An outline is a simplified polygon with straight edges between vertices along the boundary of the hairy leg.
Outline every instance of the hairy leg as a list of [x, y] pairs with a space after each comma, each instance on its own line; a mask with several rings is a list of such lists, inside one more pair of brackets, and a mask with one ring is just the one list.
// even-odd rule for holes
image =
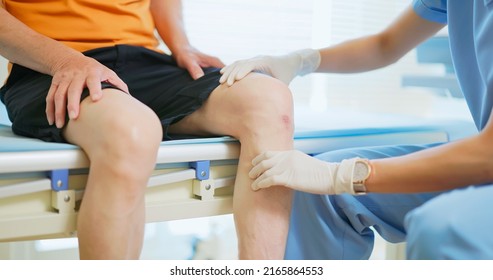
[[252, 181], [248, 176], [252, 159], [261, 152], [267, 150], [284, 150], [293, 148], [293, 113], [291, 93], [287, 87], [279, 81], [261, 74], [250, 74], [244, 79], [229, 87], [222, 85], [216, 88], [205, 104], [197, 111], [171, 127], [169, 132], [208, 135], [213, 134], [230, 135], [238, 139], [241, 144], [241, 151], [235, 185], [234, 196], [234, 213], [239, 243], [240, 259], [283, 259], [288, 228], [291, 202], [291, 191], [283, 187], [275, 187], [255, 192], [251, 190], [250, 185]]
[[162, 128], [157, 116], [147, 107], [128, 95], [114, 89], [105, 89], [103, 99], [93, 103], [88, 97], [81, 104], [81, 109], [79, 118], [75, 120], [70, 120], [63, 134], [69, 142], [78, 145], [84, 150], [91, 162], [89, 174], [83, 200], [78, 217], [78, 230], [80, 259], [134, 259], [139, 257], [142, 246], [145, 218], [144, 194], [148, 179], [155, 166], [158, 147], [162, 139]]

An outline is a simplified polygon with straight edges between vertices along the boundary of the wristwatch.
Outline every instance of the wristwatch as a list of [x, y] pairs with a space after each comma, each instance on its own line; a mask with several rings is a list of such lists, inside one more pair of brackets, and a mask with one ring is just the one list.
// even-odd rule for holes
[[365, 182], [369, 177], [371, 173], [371, 166], [368, 160], [366, 159], [357, 159], [355, 163], [353, 174], [353, 189], [355, 194], [358, 195], [363, 195], [367, 193], [367, 188], [366, 190]]

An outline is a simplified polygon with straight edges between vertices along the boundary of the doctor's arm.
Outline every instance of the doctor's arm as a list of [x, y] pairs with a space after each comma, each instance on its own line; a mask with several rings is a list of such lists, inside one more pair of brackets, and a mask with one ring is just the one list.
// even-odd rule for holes
[[[491, 115], [490, 120], [483, 131], [475, 136], [403, 156], [391, 158], [369, 160], [373, 170], [365, 183], [368, 193], [409, 193], [451, 190], [456, 188], [493, 182], [493, 149], [490, 144], [493, 139], [493, 123]], [[437, 32], [443, 26], [423, 20], [411, 10], [407, 10], [398, 20], [381, 34], [351, 41], [334, 47], [321, 50], [322, 58], [318, 71], [327, 72], [346, 72], [365, 71], [384, 66], [393, 62], [420, 42]], [[253, 160], [254, 167], [249, 174], [255, 180], [251, 187], [255, 190], [275, 185], [284, 185], [291, 188], [312, 193], [327, 194], [354, 193], [352, 182], [355, 159], [350, 159], [337, 163], [327, 163], [308, 156], [296, 151], [286, 152], [265, 152]], [[353, 56], [354, 64], [343, 63]], [[414, 36], [410, 37], [410, 33], [414, 30]]]
[[199, 78], [205, 74], [201, 68], [202, 67], [223, 67], [224, 65], [218, 58], [202, 53], [193, 47], [191, 45], [185, 31], [182, 12], [182, 4], [181, 0], [168, 0], [164, 1], [160, 0], [151, 0], [151, 10], [158, 33], [171, 52], [180, 67], [187, 69], [192, 77], [195, 79]]
[[225, 67], [222, 71], [223, 75], [220, 81], [229, 85], [243, 78], [249, 73], [253, 71], [265, 73], [281, 80], [288, 85], [294, 77], [314, 72], [335, 73], [353, 73], [374, 70], [391, 64], [395, 62], [420, 43], [442, 29], [444, 25], [424, 20], [414, 12], [413, 8], [409, 7], [393, 22], [382, 31], [376, 34], [351, 40], [318, 50], [306, 49], [280, 56], [259, 56], [251, 59], [241, 60]]
[[[369, 160], [372, 172], [365, 182], [366, 190], [370, 193], [415, 193], [451, 190], [456, 188], [493, 182], [493, 148], [491, 144], [493, 140], [493, 126], [492, 115], [483, 131], [474, 136], [399, 157]], [[320, 194], [329, 194], [354, 193], [352, 182], [356, 158], [347, 159], [341, 162], [325, 162], [293, 150], [280, 152], [264, 152], [253, 160], [253, 167], [249, 175], [253, 180], [252, 189], [256, 190], [276, 185], [282, 185], [301, 191]]]
[[440, 191], [453, 189], [470, 185], [477, 185], [493, 182], [493, 148], [491, 144], [493, 140], [493, 125], [491, 114], [488, 123], [483, 131], [472, 137], [439, 146], [404, 156], [386, 159], [372, 160], [375, 172], [368, 180], [366, 184], [369, 192], [393, 193], [408, 192]]
[[411, 6], [409, 7], [393, 22], [382, 31], [376, 34], [351, 40], [337, 45], [321, 49], [320, 52], [322, 59], [317, 72], [344, 73], [352, 73], [370, 71], [390, 65], [396, 62], [407, 53], [419, 44], [435, 34], [445, 25], [426, 20], [417, 15]]

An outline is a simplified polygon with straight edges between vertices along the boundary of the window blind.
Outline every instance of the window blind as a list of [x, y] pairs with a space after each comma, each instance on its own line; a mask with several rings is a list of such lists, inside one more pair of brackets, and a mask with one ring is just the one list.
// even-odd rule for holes
[[[404, 8], [411, 4], [411, 0], [311, 0], [307, 1], [291, 0], [183, 0], [184, 8], [185, 25], [192, 44], [203, 52], [218, 56], [227, 64], [239, 59], [249, 58], [261, 54], [277, 55], [308, 47], [319, 48], [324, 47], [357, 37], [380, 31], [402, 12]], [[356, 74], [317, 74], [295, 79], [290, 87], [294, 94], [296, 106], [310, 106], [320, 110], [326, 110], [332, 106], [337, 106], [374, 111], [389, 111], [402, 112], [403, 108], [407, 110], [414, 105], [422, 107], [428, 96], [425, 94], [410, 94], [408, 89], [402, 89], [400, 85], [402, 74], [425, 73], [436, 73], [444, 71], [440, 66], [423, 67], [417, 64], [414, 52], [411, 52], [394, 65], [379, 70]], [[394, 105], [404, 102], [396, 102], [396, 99], [410, 103], [402, 108]]]

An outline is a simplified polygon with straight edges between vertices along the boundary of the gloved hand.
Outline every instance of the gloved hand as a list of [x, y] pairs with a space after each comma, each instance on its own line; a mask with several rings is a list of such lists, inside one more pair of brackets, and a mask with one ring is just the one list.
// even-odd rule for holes
[[320, 66], [321, 59], [319, 51], [312, 49], [303, 49], [286, 55], [278, 56], [259, 56], [249, 59], [237, 61], [221, 69], [221, 74], [220, 83], [227, 83], [230, 87], [236, 81], [243, 79], [247, 74], [253, 71], [267, 74], [282, 81], [288, 86], [294, 77], [298, 75], [306, 75], [316, 70]]
[[317, 194], [339, 194], [346, 193], [355, 194], [353, 187], [353, 173], [355, 162], [358, 158], [344, 160], [340, 163], [335, 163], [325, 162], [309, 156], [297, 150], [289, 150], [291, 151], [271, 152], [265, 152], [254, 158], [252, 162], [254, 166], [249, 173], [250, 178], [255, 179], [251, 186], [254, 191], [261, 189], [277, 185], [285, 186], [300, 191]]

